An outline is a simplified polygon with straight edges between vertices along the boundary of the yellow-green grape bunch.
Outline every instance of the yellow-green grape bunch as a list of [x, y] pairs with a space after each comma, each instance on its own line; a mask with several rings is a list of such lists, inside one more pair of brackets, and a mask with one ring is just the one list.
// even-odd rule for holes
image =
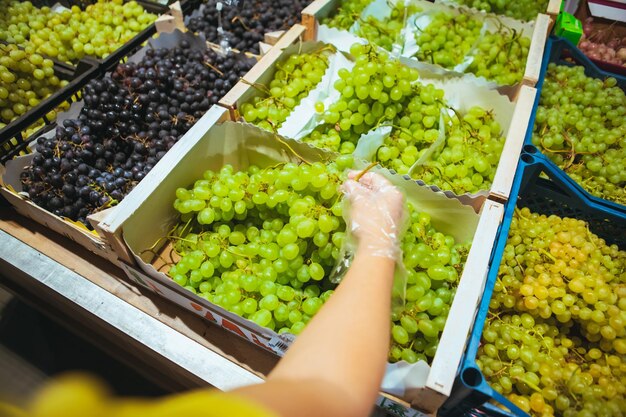
[[253, 87], [259, 89], [261, 94], [253, 98], [251, 102], [244, 103], [241, 108], [242, 115], [247, 122], [253, 123], [266, 130], [273, 131], [280, 127], [292, 111], [316, 86], [321, 80], [327, 69], [330, 55], [334, 52], [334, 48], [325, 45], [320, 50], [305, 54], [296, 54], [289, 56], [284, 62], [276, 64], [277, 70], [268, 88], [254, 85]]
[[487, 32], [484, 36], [480, 38], [476, 47], [472, 52], [473, 58], [472, 62], [466, 71], [495, 82], [500, 85], [512, 85], [520, 82], [523, 78], [530, 45], [530, 38], [526, 37], [522, 33], [518, 33], [514, 30], [503, 26], [498, 32]]
[[54, 92], [67, 84], [67, 80], [61, 80], [55, 75], [52, 60], [43, 58], [41, 55], [20, 49], [14, 45], [0, 45], [0, 123], [7, 124], [19, 117]]
[[477, 363], [493, 389], [508, 397], [513, 403], [532, 416], [560, 416], [567, 417], [590, 416], [623, 416], [626, 411], [626, 252], [591, 233], [586, 223], [580, 220], [541, 215], [524, 208], [515, 211], [489, 308], [489, 316], [482, 335], [482, 342], [477, 354]]
[[26, 47], [32, 47], [36, 53], [48, 56], [66, 62], [75, 62], [86, 56], [105, 57], [119, 48], [156, 19], [156, 15], [146, 12], [142, 6], [133, 0], [126, 3], [121, 0], [99, 0], [83, 9], [75, 5], [70, 10], [54, 11], [49, 7], [38, 8], [28, 1], [0, 0], [0, 8], [7, 11], [0, 16], [0, 40]]
[[403, 1], [398, 1], [393, 7], [389, 16], [380, 21], [376, 16], [370, 16], [359, 20], [359, 26], [356, 34], [372, 43], [385, 49], [391, 51], [394, 43], [403, 44], [404, 40], [400, 35], [407, 18], [421, 10], [420, 8], [410, 2], [407, 4]]
[[459, 120], [456, 116], [450, 119], [451, 125], [446, 126], [446, 138], [443, 147], [434, 152], [424, 164], [417, 166], [410, 174], [415, 179], [419, 179], [430, 185], [435, 185], [444, 190], [449, 190], [457, 194], [472, 193], [489, 189], [493, 181], [505, 140], [502, 134], [501, 126], [495, 119], [492, 111], [488, 111], [475, 105]]
[[415, 36], [416, 42], [420, 49], [416, 55], [417, 59], [424, 62], [429, 62], [447, 68], [453, 68], [462, 62], [480, 35], [482, 25], [481, 21], [469, 15], [461, 14], [455, 16], [449, 13], [439, 12], [433, 15], [431, 23], [422, 30], [415, 30]]
[[321, 23], [331, 27], [347, 30], [353, 25], [355, 21], [359, 19], [362, 11], [373, 1], [371, 0], [341, 0], [337, 10], [330, 16], [322, 19]]
[[408, 273], [407, 278], [406, 303], [402, 311], [392, 313], [392, 335], [389, 356], [390, 363], [402, 360], [412, 363], [422, 360], [429, 362], [434, 357], [455, 293], [469, 250], [469, 244], [460, 244], [451, 236], [438, 232], [431, 222], [431, 218], [427, 213], [419, 212], [409, 203], [408, 210], [410, 225], [402, 239], [403, 263]]
[[626, 205], [626, 171], [624, 167], [626, 160], [626, 96], [613, 77], [604, 80], [587, 77], [582, 66], [563, 66], [550, 63], [544, 82], [535, 121], [532, 141], [536, 146], [573, 179], [592, 195]]
[[458, 3], [479, 9], [484, 11], [507, 16], [523, 21], [531, 21], [536, 19], [538, 14], [546, 12], [549, 0], [522, 0], [524, 1], [514, 0], [454, 0]]
[[350, 51], [356, 61], [355, 66], [350, 70], [343, 68], [338, 71], [339, 78], [334, 85], [335, 90], [341, 93], [341, 98], [326, 109], [320, 108], [316, 110], [322, 114], [322, 118], [328, 129], [335, 129], [339, 132], [342, 139], [343, 152], [350, 153], [355, 149], [356, 141], [352, 142], [362, 134], [385, 121], [392, 122], [403, 109], [405, 103], [415, 93], [413, 84], [418, 78], [418, 71], [408, 67], [384, 53], [379, 53], [374, 45], [354, 44]]
[[423, 85], [419, 84], [417, 92], [396, 116], [393, 124], [394, 128], [389, 136], [385, 138], [383, 143], [376, 152], [375, 158], [382, 166], [392, 169], [400, 174], [408, 174], [410, 169], [420, 157], [422, 153], [438, 139], [439, 135], [440, 113], [445, 106], [444, 97], [444, 91], [435, 87], [431, 84]]

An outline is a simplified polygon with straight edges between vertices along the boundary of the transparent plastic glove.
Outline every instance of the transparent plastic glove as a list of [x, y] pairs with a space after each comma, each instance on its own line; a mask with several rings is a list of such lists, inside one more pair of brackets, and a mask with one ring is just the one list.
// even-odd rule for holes
[[341, 186], [345, 196], [345, 202], [347, 210], [343, 211], [348, 214], [346, 221], [349, 233], [358, 240], [360, 248], [367, 250], [368, 255], [373, 256], [385, 257], [396, 260], [402, 256], [399, 246], [403, 224], [404, 198], [400, 191], [381, 175], [371, 172], [364, 174], [358, 181], [354, 181], [357, 173], [353, 171], [349, 175], [349, 179]]
[[404, 308], [406, 287], [406, 270], [404, 266], [400, 244], [405, 225], [404, 206], [404, 197], [400, 191], [381, 175], [374, 173], [366, 173], [358, 181], [354, 181], [359, 172], [349, 172], [349, 179], [341, 186], [345, 196], [344, 201], [343, 214], [347, 224], [346, 237], [342, 246], [337, 265], [330, 278], [332, 282], [338, 283], [348, 270], [357, 247], [366, 252], [368, 256], [377, 256], [392, 259], [396, 262], [392, 292], [392, 307], [394, 311]]

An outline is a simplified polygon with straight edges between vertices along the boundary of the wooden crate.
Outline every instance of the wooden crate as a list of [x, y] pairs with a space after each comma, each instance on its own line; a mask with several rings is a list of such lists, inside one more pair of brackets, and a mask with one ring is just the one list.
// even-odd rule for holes
[[[525, 85], [520, 85], [515, 91], [515, 106], [510, 124], [501, 158], [488, 196], [496, 201], [505, 202], [509, 197], [514, 175], [514, 169], [521, 154], [526, 130], [533, 108], [536, 89]], [[273, 77], [276, 69], [275, 64], [286, 59], [297, 47], [293, 47], [288, 50], [273, 50], [261, 59], [259, 63], [244, 77], [244, 81], [239, 82], [218, 104], [228, 109], [231, 120], [236, 121], [241, 121], [242, 117], [239, 111], [240, 106], [261, 93], [252, 85], [256, 83], [267, 85]], [[306, 52], [319, 44], [312, 42], [305, 42], [298, 49]], [[475, 203], [477, 212], [487, 196]]]
[[[4, 183], [0, 188], [0, 195], [20, 214], [56, 232], [77, 243], [91, 252], [110, 261], [115, 262], [117, 258], [111, 246], [97, 233], [93, 231], [89, 231], [86, 227], [57, 216], [38, 206], [25, 197], [19, 194], [9, 186]], [[107, 215], [110, 210], [115, 210], [111, 208], [104, 211], [91, 215], [88, 219], [93, 226], [97, 223], [100, 218]]]
[[[20, 175], [31, 164], [33, 153], [9, 160], [4, 166], [0, 165], [0, 195], [20, 214], [37, 222], [77, 243], [93, 253], [108, 260], [114, 261], [116, 258], [112, 249], [104, 239], [94, 231], [90, 231], [83, 225], [58, 216], [35, 204], [23, 194], [19, 192], [21, 190]], [[88, 220], [92, 226], [114, 208], [110, 208], [89, 216]], [[44, 134], [49, 137], [55, 134], [54, 129]]]
[[[232, 121], [237, 121], [241, 118], [238, 109], [240, 105], [252, 99], [258, 92], [252, 85], [257, 83], [264, 84], [269, 84], [275, 72], [275, 64], [287, 58], [290, 51], [285, 52], [285, 49], [299, 43], [303, 38], [305, 31], [304, 25], [296, 25], [291, 29], [273, 46], [271, 50], [260, 58], [258, 63], [243, 77], [242, 81], [239, 82], [217, 103], [228, 110]], [[314, 43], [309, 42], [298, 45], [298, 50], [305, 52], [312, 50], [318, 44]]]
[[523, 85], [534, 87], [539, 80], [543, 56], [548, 35], [551, 29], [551, 25], [552, 19], [547, 15], [543, 14], [539, 14], [536, 20], [531, 40], [524, 76], [522, 82]]
[[530, 87], [523, 85], [519, 89], [514, 112], [500, 159], [489, 194], [490, 199], [504, 203], [509, 199], [515, 175], [515, 170], [521, 154], [525, 139], [527, 127], [534, 109], [534, 103], [537, 91], [534, 87]]

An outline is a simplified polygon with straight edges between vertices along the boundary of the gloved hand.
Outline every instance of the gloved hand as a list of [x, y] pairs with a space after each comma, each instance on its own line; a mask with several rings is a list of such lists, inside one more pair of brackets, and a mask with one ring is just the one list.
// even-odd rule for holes
[[347, 227], [350, 234], [356, 238], [360, 249], [365, 250], [372, 256], [387, 257], [402, 262], [400, 244], [404, 213], [404, 198], [401, 192], [384, 177], [373, 172], [366, 173], [356, 182], [358, 172], [352, 171], [342, 186], [349, 208], [343, 212], [348, 214], [347, 219]]

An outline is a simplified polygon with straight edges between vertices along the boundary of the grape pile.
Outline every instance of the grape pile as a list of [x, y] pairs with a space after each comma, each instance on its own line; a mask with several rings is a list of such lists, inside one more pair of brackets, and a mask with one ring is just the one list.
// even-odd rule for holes
[[[148, 49], [141, 62], [120, 64], [110, 77], [91, 81], [83, 91], [84, 106], [77, 120], [66, 120], [57, 128], [55, 138], [38, 138], [33, 164], [22, 175], [23, 189], [36, 204], [54, 213], [88, 225], [86, 215], [117, 203], [143, 178], [186, 131], [224, 94], [237, 82], [238, 76], [248, 71], [255, 61], [243, 57], [219, 56], [210, 50], [198, 51], [191, 49], [188, 41], [182, 41], [180, 47], [169, 49]], [[222, 77], [220, 71], [228, 70], [230, 75]]]
[[[219, 172], [207, 171], [190, 189], [178, 188], [173, 206], [180, 214], [180, 221], [170, 239], [175, 250], [182, 258], [167, 272], [175, 282], [206, 299], [258, 324], [281, 333], [288, 332], [298, 334], [331, 294], [334, 287], [328, 278], [335, 265], [345, 234], [339, 190], [344, 169], [352, 165], [352, 157], [343, 155], [327, 165], [317, 162], [310, 165], [287, 163], [263, 169], [253, 166], [244, 171], [236, 171], [230, 166], [225, 166]], [[403, 239], [404, 263], [408, 271], [407, 305], [393, 317], [391, 361], [403, 359], [412, 363], [433, 356], [454, 295], [454, 291], [468, 251], [467, 245], [457, 245], [452, 237], [437, 232], [430, 223], [430, 215], [416, 211], [409, 205], [411, 224]]]
[[328, 279], [337, 259], [345, 233], [339, 190], [341, 171], [352, 164], [352, 157], [343, 156], [330, 166], [319, 162], [309, 165], [299, 165], [288, 163], [262, 169], [252, 166], [245, 171], [235, 171], [228, 164], [218, 172], [209, 171], [189, 189], [179, 188], [176, 192], [175, 209], [181, 213], [181, 222], [177, 228], [177, 237], [172, 238], [176, 251], [183, 256], [169, 271], [169, 275], [180, 285], [233, 312], [280, 333], [287, 332], [298, 334], [309, 320], [319, 309], [334, 287]]
[[479, 107], [473, 107], [460, 119], [455, 116], [451, 121], [453, 126], [446, 126], [446, 137], [444, 146], [432, 154], [424, 164], [416, 167], [410, 174], [413, 178], [421, 180], [430, 185], [435, 185], [444, 190], [451, 190], [457, 194], [472, 193], [488, 189], [493, 181], [505, 140], [498, 122], [494, 118], [492, 112]]
[[0, 45], [0, 128], [19, 117], [54, 92], [67, 84], [67, 80], [61, 80], [55, 75], [53, 61], [44, 58], [40, 55], [27, 50], [21, 50], [14, 45]]
[[252, 102], [244, 103], [241, 107], [242, 114], [247, 122], [256, 124], [266, 130], [273, 131], [282, 125], [292, 111], [317, 85], [324, 75], [328, 66], [329, 55], [334, 52], [334, 48], [327, 45], [317, 50], [304, 54], [295, 54], [288, 57], [284, 62], [276, 64], [276, 72], [273, 79], [269, 84], [269, 89], [255, 84], [252, 88], [257, 88], [260, 94], [254, 97]]
[[479, 77], [483, 77], [488, 80], [492, 80], [501, 85], [512, 85], [521, 81], [524, 75], [531, 39], [523, 35], [523, 33], [518, 33], [513, 29], [503, 26], [496, 32], [486, 32], [479, 40], [471, 54], [473, 58], [472, 62], [466, 71], [474, 74]]
[[596, 196], [622, 204], [626, 204], [626, 173], [623, 168], [626, 160], [626, 124], [624, 120], [626, 112], [626, 96], [613, 77], [603, 80], [586, 77], [582, 66], [559, 66], [551, 63], [548, 68], [537, 111], [532, 141], [546, 155], [587, 191]]
[[362, 12], [373, 0], [342, 0], [339, 5], [336, 11], [330, 16], [322, 19], [320, 23], [324, 24], [330, 27], [347, 30], [359, 19]]
[[524, 21], [531, 21], [537, 18], [537, 14], [546, 12], [549, 0], [530, 1], [498, 0], [454, 0], [455, 2], [479, 9], [484, 11], [507, 16]]
[[431, 23], [422, 30], [417, 29], [414, 34], [416, 42], [420, 49], [416, 55], [416, 58], [421, 61], [428, 62], [450, 69], [461, 63], [469, 52], [480, 35], [482, 24], [480, 20], [465, 14], [453, 15], [442, 11], [434, 14]]
[[356, 34], [372, 43], [385, 49], [391, 51], [394, 44], [402, 45], [405, 41], [400, 35], [403, 28], [408, 17], [416, 13], [421, 10], [420, 8], [410, 2], [399, 1], [394, 4], [389, 16], [384, 18], [384, 20], [379, 20], [376, 16], [372, 15], [358, 19], [359, 24]]
[[216, 44], [220, 44], [222, 37], [218, 32], [220, 21], [230, 47], [238, 50], [259, 54], [259, 42], [264, 41], [264, 34], [269, 32], [288, 29], [301, 20], [301, 12], [307, 3], [300, 0], [264, 0], [242, 1], [240, 5], [224, 5], [220, 17], [216, 7], [218, 0], [210, 0], [204, 4], [203, 11], [197, 16], [191, 18], [188, 25], [189, 30], [205, 34], [207, 40]]
[[88, 5], [84, 10], [77, 6], [72, 6], [70, 10], [54, 11], [49, 7], [36, 8], [31, 2], [18, 2], [11, 0], [0, 0], [0, 9], [7, 11], [0, 16], [0, 40], [25, 47], [32, 47], [34, 52], [67, 62], [76, 62], [85, 56], [105, 57], [119, 48], [155, 20], [157, 16], [146, 12], [142, 6], [133, 0], [123, 4], [123, 0], [99, 1], [92, 5]]
[[534, 416], [623, 416], [626, 408], [626, 252], [592, 234], [585, 222], [574, 219], [540, 215], [524, 208], [515, 212], [491, 302], [488, 320], [483, 331], [482, 341], [476, 361], [493, 388], [507, 397], [520, 408]]

